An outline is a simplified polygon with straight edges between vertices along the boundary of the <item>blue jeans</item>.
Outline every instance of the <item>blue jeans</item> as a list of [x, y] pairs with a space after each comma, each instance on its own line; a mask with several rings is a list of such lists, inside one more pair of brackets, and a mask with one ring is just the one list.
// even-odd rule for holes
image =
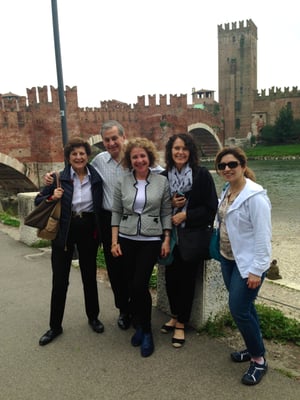
[[[259, 320], [254, 303], [261, 285], [255, 289], [249, 289], [247, 285], [247, 278], [242, 278], [238, 269], [235, 261], [229, 260], [221, 256], [221, 269], [225, 285], [229, 293], [229, 308], [232, 316], [243, 338], [247, 348], [252, 357], [259, 357], [264, 356], [265, 350], [260, 327]], [[265, 274], [263, 274], [261, 284], [262, 284]]]

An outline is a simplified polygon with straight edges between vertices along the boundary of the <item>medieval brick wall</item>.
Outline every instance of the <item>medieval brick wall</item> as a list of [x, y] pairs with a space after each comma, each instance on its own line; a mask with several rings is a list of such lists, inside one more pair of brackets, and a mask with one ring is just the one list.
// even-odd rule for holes
[[[66, 118], [69, 137], [78, 135], [88, 139], [99, 134], [100, 126], [106, 121], [110, 119], [118, 120], [124, 127], [128, 137], [144, 136], [152, 140], [156, 143], [158, 150], [163, 150], [166, 139], [172, 134], [187, 131], [189, 125], [201, 122], [222, 132], [222, 123], [220, 117], [201, 109], [196, 109], [187, 104], [187, 95], [170, 95], [169, 102], [166, 95], [160, 95], [157, 102], [156, 96], [148, 96], [148, 104], [146, 104], [145, 96], [140, 96], [132, 107], [128, 104], [116, 101], [103, 101], [100, 108], [78, 108], [77, 87], [70, 88], [67, 86], [65, 91], [66, 103]], [[58, 90], [50, 86], [50, 99], [47, 86], [27, 89], [27, 99], [16, 95], [0, 95], [0, 153], [4, 153], [25, 163], [55, 163], [63, 161], [62, 135], [59, 105]]]

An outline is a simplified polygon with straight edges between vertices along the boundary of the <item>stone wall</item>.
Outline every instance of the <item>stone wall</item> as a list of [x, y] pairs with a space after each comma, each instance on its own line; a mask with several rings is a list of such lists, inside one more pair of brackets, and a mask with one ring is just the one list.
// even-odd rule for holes
[[40, 240], [36, 234], [38, 229], [24, 225], [24, 219], [34, 208], [34, 200], [38, 192], [29, 192], [27, 193], [18, 193], [17, 198], [18, 196], [18, 214], [20, 221], [20, 225], [19, 230], [20, 238], [19, 240], [29, 246]]

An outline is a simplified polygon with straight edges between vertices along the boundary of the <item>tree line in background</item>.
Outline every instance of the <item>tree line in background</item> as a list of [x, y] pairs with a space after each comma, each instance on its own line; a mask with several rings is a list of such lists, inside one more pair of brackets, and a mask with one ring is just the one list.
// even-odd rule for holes
[[266, 145], [292, 144], [300, 143], [300, 119], [294, 119], [293, 115], [293, 111], [290, 105], [288, 104], [281, 109], [277, 118], [274, 125], [265, 125], [262, 129], [258, 138], [257, 137], [257, 142]]

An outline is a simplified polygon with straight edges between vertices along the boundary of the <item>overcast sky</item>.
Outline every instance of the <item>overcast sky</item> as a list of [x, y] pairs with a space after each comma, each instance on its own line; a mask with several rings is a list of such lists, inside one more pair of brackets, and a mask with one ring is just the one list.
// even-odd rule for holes
[[[198, 0], [105, 0], [57, 0], [64, 86], [77, 86], [79, 107], [100, 107], [100, 101], [115, 99], [131, 104], [137, 103], [137, 95], [171, 95], [189, 94], [188, 101], [193, 88], [216, 90], [215, 98], [218, 99], [218, 45], [217, 25], [242, 21], [252, 19], [258, 30], [258, 90], [274, 87], [298, 86], [300, 90], [300, 31], [299, 14], [296, 0], [272, 2], [261, 0], [244, 1], [236, 0], [218, 0], [205, 2]], [[0, 8], [1, 16], [0, 30], [1, 38], [0, 94], [11, 92], [26, 97], [26, 89], [45, 85], [57, 87], [51, 0], [2, 0]]]

